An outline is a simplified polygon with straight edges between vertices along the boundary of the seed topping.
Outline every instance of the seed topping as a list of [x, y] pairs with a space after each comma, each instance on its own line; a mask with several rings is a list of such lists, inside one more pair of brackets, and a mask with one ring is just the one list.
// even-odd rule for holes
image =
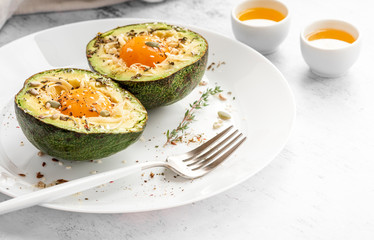
[[36, 89], [32, 88], [33, 89], [29, 89], [27, 92], [32, 95], [37, 96], [39, 93]]
[[109, 117], [110, 116], [110, 112], [106, 110], [102, 110], [100, 113], [100, 116], [105, 117]]
[[58, 102], [53, 100], [49, 100], [48, 102], [47, 100], [46, 107], [48, 103], [50, 106], [50, 107], [54, 108], [58, 108], [62, 105]]

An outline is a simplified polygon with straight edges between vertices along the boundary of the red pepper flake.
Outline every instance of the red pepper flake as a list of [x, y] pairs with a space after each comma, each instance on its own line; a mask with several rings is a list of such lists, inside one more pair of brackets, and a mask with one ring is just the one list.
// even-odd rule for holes
[[111, 181], [108, 183], [113, 183], [115, 181]]
[[43, 173], [42, 175], [41, 172], [38, 172], [36, 175], [36, 176], [38, 179], [44, 177]]
[[42, 167], [45, 167], [46, 166], [46, 162], [43, 162], [42, 165]]
[[56, 181], [56, 185], [67, 182], [69, 181], [64, 179], [59, 179], [57, 180]]
[[59, 162], [59, 160], [55, 158], [52, 158], [52, 161], [57, 162]]
[[19, 175], [19, 176], [23, 177], [27, 176], [25, 174], [21, 173], [17, 175]]
[[16, 128], [21, 128], [18, 126], [16, 126]]
[[150, 174], [151, 179], [152, 178], [156, 175], [152, 172]]

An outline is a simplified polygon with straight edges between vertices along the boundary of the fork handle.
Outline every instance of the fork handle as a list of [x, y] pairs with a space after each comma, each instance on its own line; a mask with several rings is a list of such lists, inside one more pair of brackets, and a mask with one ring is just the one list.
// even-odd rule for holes
[[79, 192], [113, 181], [148, 168], [164, 166], [164, 163], [160, 162], [147, 162], [145, 163], [137, 164], [127, 167], [116, 169], [93, 175], [88, 176], [50, 187], [26, 194], [0, 203], [0, 215], [21, 209], [48, 202]]

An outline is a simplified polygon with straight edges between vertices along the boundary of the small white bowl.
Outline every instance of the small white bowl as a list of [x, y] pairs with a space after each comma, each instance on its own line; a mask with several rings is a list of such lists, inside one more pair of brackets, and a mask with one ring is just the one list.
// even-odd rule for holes
[[[326, 20], [322, 20], [316, 21], [308, 25], [301, 31], [300, 40], [300, 44], [302, 55], [305, 61], [309, 66], [312, 72], [319, 76], [329, 78], [338, 77], [346, 73], [349, 68], [355, 63], [359, 55], [362, 39], [361, 35], [358, 29], [350, 23], [340, 20], [335, 20], [330, 19]], [[307, 36], [312, 33], [322, 29], [333, 29], [345, 31], [354, 37], [355, 41], [353, 43], [340, 46], [335, 45], [331, 47], [323, 46], [318, 45], [312, 41], [307, 40]]]
[[[289, 10], [286, 5], [281, 2], [274, 0], [247, 0], [235, 6], [232, 11], [231, 15], [231, 19], [233, 32], [237, 40], [238, 40], [253, 48], [259, 52], [263, 54], [269, 54], [274, 52], [287, 36], [290, 24], [290, 15]], [[268, 22], [268, 24], [256, 24], [256, 21], [240, 21], [237, 16], [241, 12], [250, 8], [258, 8], [256, 7], [270, 8], [278, 11], [285, 15], [284, 19], [278, 22]]]

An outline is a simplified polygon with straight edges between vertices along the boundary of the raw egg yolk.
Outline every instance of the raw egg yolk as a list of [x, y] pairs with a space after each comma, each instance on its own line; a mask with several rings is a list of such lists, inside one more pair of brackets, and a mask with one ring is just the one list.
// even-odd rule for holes
[[66, 115], [75, 117], [80, 118], [84, 116], [87, 117], [99, 117], [102, 110], [106, 110], [110, 112], [111, 108], [111, 102], [108, 97], [99, 91], [88, 89], [83, 89], [79, 88], [77, 89], [71, 90], [60, 95], [58, 101], [61, 105], [60, 112]]
[[150, 67], [154, 67], [156, 63], [160, 63], [166, 59], [166, 52], [169, 52], [168, 46], [162, 40], [157, 37], [153, 36], [138, 36], [129, 40], [121, 49], [120, 54], [120, 58], [125, 62], [127, 66], [138, 63]]

